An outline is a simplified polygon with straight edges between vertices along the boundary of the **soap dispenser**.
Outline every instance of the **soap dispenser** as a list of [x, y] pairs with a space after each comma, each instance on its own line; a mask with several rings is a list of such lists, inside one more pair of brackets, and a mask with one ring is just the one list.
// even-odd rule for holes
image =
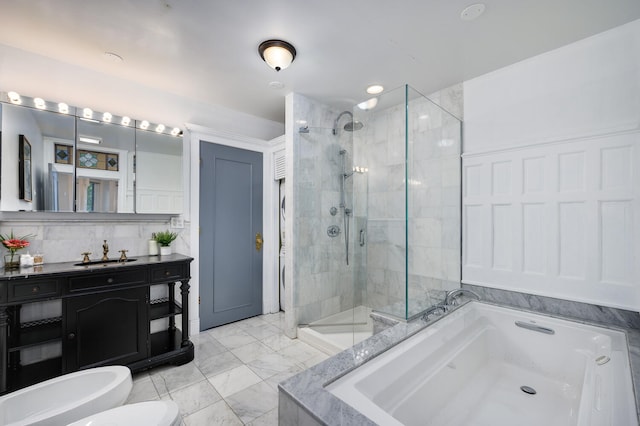
[[149, 255], [152, 256], [157, 256], [158, 254], [158, 244], [156, 240], [155, 241], [156, 235], [157, 234], [153, 233], [151, 238], [148, 242], [148, 247]]

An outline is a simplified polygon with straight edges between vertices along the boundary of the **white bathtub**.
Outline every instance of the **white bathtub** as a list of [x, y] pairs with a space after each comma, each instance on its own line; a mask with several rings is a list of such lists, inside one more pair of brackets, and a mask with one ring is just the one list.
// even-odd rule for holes
[[68, 374], [42, 382], [8, 394], [0, 398], [0, 424], [10, 426], [35, 425], [65, 425], [96, 413], [122, 405], [126, 400], [132, 388], [131, 372], [127, 367], [119, 366], [111, 366], [88, 369]]
[[[622, 332], [475, 302], [471, 302], [327, 386], [326, 389], [377, 423], [383, 425], [476, 425], [480, 426], [517, 425], [575, 425], [580, 426], [613, 425], [638, 425], [626, 338]], [[555, 331], [550, 334], [517, 326], [516, 322]], [[526, 393], [520, 387], [530, 387], [536, 394]]]

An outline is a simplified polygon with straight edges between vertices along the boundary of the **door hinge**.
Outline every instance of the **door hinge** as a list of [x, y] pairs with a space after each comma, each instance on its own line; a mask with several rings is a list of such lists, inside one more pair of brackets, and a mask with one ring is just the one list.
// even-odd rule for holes
[[199, 295], [198, 300], [198, 304], [202, 303], [201, 302], [201, 299]]

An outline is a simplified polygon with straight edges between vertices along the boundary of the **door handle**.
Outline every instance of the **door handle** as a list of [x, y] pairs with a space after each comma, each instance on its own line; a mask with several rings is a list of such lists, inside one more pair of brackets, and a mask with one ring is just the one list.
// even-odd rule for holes
[[260, 251], [262, 247], [264, 242], [260, 233], [256, 233], [255, 242], [256, 251]]

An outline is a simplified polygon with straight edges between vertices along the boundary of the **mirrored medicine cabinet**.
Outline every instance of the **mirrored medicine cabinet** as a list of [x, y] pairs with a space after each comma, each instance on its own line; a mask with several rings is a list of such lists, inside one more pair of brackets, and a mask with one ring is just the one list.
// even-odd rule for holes
[[170, 214], [181, 214], [183, 207], [183, 156], [182, 133], [179, 129], [104, 113], [19, 95], [14, 92], [1, 92], [0, 100], [0, 211], [71, 212]]

